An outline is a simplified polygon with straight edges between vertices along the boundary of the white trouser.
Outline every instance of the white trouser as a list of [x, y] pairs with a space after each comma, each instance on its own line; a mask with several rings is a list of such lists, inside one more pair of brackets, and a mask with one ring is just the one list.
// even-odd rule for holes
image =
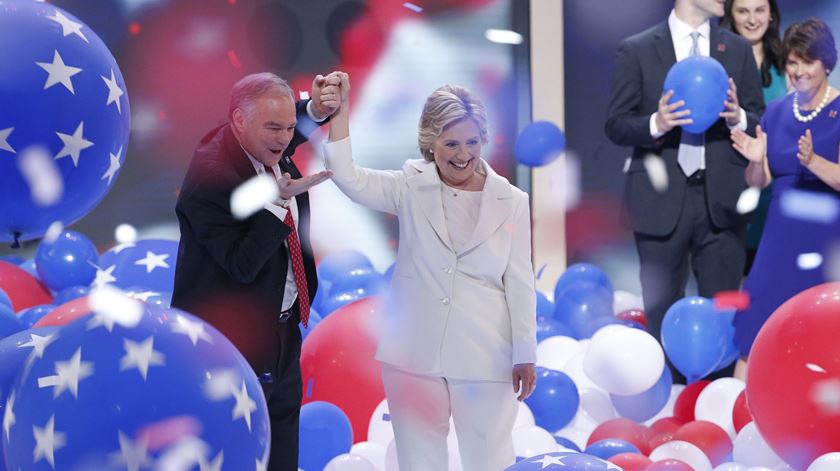
[[511, 434], [518, 410], [518, 405], [511, 382], [463, 380], [413, 374], [382, 363], [382, 373], [391, 421], [394, 431], [400, 471], [446, 471], [448, 459], [447, 442], [450, 413], [454, 423], [463, 467], [463, 471], [501, 471], [514, 463], [515, 459]]

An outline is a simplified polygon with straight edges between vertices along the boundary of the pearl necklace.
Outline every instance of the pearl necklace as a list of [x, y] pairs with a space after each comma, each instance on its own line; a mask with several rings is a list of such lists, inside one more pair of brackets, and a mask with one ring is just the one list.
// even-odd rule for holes
[[819, 105], [806, 116], [803, 116], [800, 111], [798, 100], [799, 96], [799, 92], [794, 92], [793, 109], [795, 117], [798, 121], [805, 123], [812, 121], [821, 111], [826, 105], [830, 96], [831, 88], [829, 85]]

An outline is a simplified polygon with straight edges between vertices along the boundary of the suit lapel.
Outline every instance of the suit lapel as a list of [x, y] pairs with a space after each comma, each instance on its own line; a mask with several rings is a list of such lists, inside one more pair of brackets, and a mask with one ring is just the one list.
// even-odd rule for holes
[[478, 219], [475, 227], [470, 237], [458, 254], [466, 253], [486, 240], [509, 218], [512, 212], [512, 192], [508, 181], [495, 173], [489, 165], [482, 161], [487, 176], [481, 199]]
[[654, 46], [664, 71], [663, 76], [676, 63], [676, 55], [670, 30], [665, 22], [656, 32], [654, 36]]
[[442, 183], [437, 173], [435, 164], [432, 162], [425, 162], [415, 167], [422, 172], [414, 175], [407, 179], [407, 183], [410, 189], [416, 193], [419, 205], [426, 218], [429, 222], [440, 239], [449, 249], [454, 251], [446, 226], [443, 210], [441, 191], [441, 187]]

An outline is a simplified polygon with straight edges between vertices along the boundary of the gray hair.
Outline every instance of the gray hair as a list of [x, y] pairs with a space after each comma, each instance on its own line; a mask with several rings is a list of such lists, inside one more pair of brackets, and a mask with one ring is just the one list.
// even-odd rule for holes
[[288, 94], [294, 103], [294, 93], [287, 81], [273, 73], [266, 72], [247, 75], [234, 84], [231, 92], [228, 118], [232, 119], [233, 112], [238, 108], [242, 109], [248, 115], [255, 101], [264, 95], [272, 93]]
[[464, 87], [457, 85], [445, 85], [435, 90], [427, 99], [420, 118], [419, 127], [418, 143], [422, 156], [428, 161], [433, 161], [434, 159], [431, 149], [432, 144], [448, 126], [466, 119], [471, 119], [475, 122], [479, 129], [482, 144], [486, 144], [488, 140], [487, 120], [485, 107], [481, 101], [472, 95], [470, 91]]

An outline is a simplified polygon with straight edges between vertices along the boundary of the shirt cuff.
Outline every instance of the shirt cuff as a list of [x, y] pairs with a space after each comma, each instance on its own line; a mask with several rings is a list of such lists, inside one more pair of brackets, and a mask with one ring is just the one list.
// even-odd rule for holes
[[741, 130], [742, 131], [746, 131], [747, 127], [747, 119], [745, 110], [743, 108], [739, 108], [740, 110], [740, 119], [738, 123], [734, 126], [729, 126], [727, 122], [727, 125], [730, 130], [737, 128]]
[[650, 118], [649, 123], [650, 134], [653, 139], [657, 139], [666, 133], [659, 132], [655, 123], [656, 119], [657, 113], [653, 113]]
[[285, 218], [289, 210], [281, 206], [270, 203], [264, 204], [264, 208], [276, 216], [280, 221], [284, 221]]
[[309, 117], [315, 122], [319, 123], [324, 121], [330, 116], [326, 116], [324, 117], [319, 119], [314, 113], [312, 110], [313, 99], [310, 99], [306, 106], [306, 110]]

